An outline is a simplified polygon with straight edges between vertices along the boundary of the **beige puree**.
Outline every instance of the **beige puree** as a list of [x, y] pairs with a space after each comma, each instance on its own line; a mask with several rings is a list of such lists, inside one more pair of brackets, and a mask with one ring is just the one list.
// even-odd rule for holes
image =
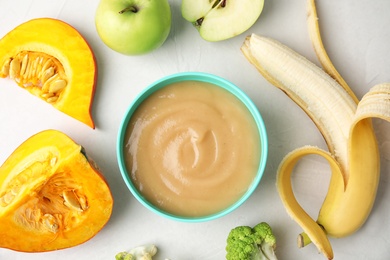
[[238, 200], [247, 190], [255, 176], [259, 165], [260, 149], [259, 133], [253, 118], [249, 111], [237, 98], [227, 91], [211, 84], [195, 81], [186, 81], [172, 84], [154, 93], [145, 100], [134, 113], [128, 127], [125, 138], [125, 152], [126, 166], [132, 180], [137, 188], [151, 203], [168, 212], [183, 216], [204, 216], [221, 211]]

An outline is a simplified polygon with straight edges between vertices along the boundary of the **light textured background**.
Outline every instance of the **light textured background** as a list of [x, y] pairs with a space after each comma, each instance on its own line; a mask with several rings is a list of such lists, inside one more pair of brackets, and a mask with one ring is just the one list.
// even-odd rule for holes
[[[230, 229], [238, 225], [253, 225], [261, 221], [267, 221], [273, 227], [278, 240], [277, 256], [281, 259], [325, 259], [312, 245], [300, 250], [296, 246], [296, 237], [301, 231], [286, 213], [275, 188], [275, 174], [279, 163], [285, 154], [295, 148], [308, 144], [326, 147], [319, 132], [306, 115], [280, 91], [271, 85], [249, 64], [241, 53], [240, 48], [246, 35], [255, 33], [275, 38], [317, 63], [309, 38], [306, 25], [306, 1], [276, 0], [266, 0], [262, 16], [249, 31], [235, 38], [223, 42], [211, 43], [202, 40], [195, 29], [181, 17], [179, 0], [171, 0], [172, 16], [172, 29], [168, 39], [162, 47], [150, 54], [135, 57], [125, 56], [114, 52], [103, 44], [97, 34], [94, 23], [94, 17], [98, 0], [1, 0], [0, 5], [0, 37], [21, 23], [36, 17], [51, 17], [60, 19], [71, 24], [83, 34], [94, 50], [99, 68], [98, 82], [92, 112], [97, 128], [93, 130], [53, 108], [20, 88], [9, 79], [0, 79], [0, 165], [4, 162], [16, 147], [33, 134], [46, 129], [56, 129], [62, 131], [84, 146], [89, 155], [96, 161], [110, 184], [115, 200], [114, 212], [107, 226], [91, 240], [74, 248], [54, 252], [29, 254], [0, 249], [0, 259], [113, 259], [116, 253], [141, 244], [154, 243], [161, 249], [156, 259], [170, 258], [174, 260], [193, 259], [225, 259], [225, 240]], [[117, 163], [115, 150], [118, 126], [128, 106], [136, 95], [155, 80], [170, 74], [185, 71], [201, 71], [215, 74], [231, 81], [243, 89], [255, 103], [263, 116], [269, 135], [269, 159], [263, 179], [257, 190], [244, 205], [229, 215], [211, 222], [192, 224], [175, 222], [156, 215], [146, 209], [134, 199], [122, 180]], [[371, 1], [367, 0], [356, 1], [318, 0], [318, 9], [325, 46], [336, 67], [360, 98], [375, 84], [390, 81], [390, 1], [384, 0]], [[390, 208], [388, 202], [390, 198], [389, 172], [390, 168], [390, 140], [388, 123], [375, 120], [375, 127], [380, 145], [382, 174], [377, 198], [371, 215], [361, 230], [347, 238], [331, 239], [336, 259], [349, 260], [388, 259], [390, 255]], [[298, 199], [311, 216], [315, 218], [325, 195], [329, 178], [328, 165], [320, 158], [310, 157], [303, 161], [293, 180]]]

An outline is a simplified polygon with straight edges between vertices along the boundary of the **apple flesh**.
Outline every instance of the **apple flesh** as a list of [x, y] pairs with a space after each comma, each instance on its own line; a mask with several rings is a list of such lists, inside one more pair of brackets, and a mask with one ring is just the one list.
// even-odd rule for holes
[[183, 18], [192, 23], [198, 30], [202, 38], [208, 41], [219, 41], [231, 38], [244, 32], [250, 28], [257, 20], [263, 10], [264, 0], [182, 0], [181, 10]]
[[120, 53], [128, 55], [136, 55], [148, 53], [160, 47], [165, 41], [169, 34], [171, 26], [171, 9], [168, 0], [101, 0], [98, 6], [95, 16], [95, 23], [97, 31], [100, 37], [105, 44], [112, 49]]

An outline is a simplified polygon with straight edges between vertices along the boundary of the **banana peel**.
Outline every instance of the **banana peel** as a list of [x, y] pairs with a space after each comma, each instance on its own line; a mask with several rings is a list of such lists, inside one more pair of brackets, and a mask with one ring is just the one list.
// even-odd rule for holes
[[[328, 151], [312, 146], [306, 146], [296, 149], [285, 156], [278, 168], [276, 185], [281, 199], [288, 213], [304, 231], [298, 236], [299, 246], [304, 246], [312, 242], [326, 258], [333, 259], [334, 253], [328, 237], [343, 237], [353, 234], [364, 224], [370, 213], [374, 203], [378, 186], [380, 174], [380, 156], [376, 138], [372, 124], [372, 118], [380, 118], [390, 122], [390, 83], [385, 83], [374, 86], [360, 101], [336, 69], [327, 54], [321, 39], [316, 8], [314, 0], [308, 0], [308, 22], [309, 32], [314, 49], [323, 68], [318, 67], [304, 57], [276, 40], [254, 34], [247, 37], [242, 45], [241, 50], [249, 62], [272, 84], [281, 90], [303, 109], [316, 125], [322, 134], [328, 147]], [[296, 199], [292, 188], [291, 179], [296, 163], [305, 156], [314, 154], [326, 159], [329, 164], [332, 173], [327, 194], [319, 213], [317, 220], [312, 219], [300, 205]]]

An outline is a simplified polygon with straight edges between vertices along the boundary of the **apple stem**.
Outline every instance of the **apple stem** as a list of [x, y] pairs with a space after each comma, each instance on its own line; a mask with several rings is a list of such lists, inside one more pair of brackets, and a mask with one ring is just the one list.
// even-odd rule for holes
[[130, 6], [128, 7], [127, 7], [119, 12], [119, 14], [122, 14], [129, 11], [135, 13], [139, 12], [138, 11], [138, 8], [134, 6]]

